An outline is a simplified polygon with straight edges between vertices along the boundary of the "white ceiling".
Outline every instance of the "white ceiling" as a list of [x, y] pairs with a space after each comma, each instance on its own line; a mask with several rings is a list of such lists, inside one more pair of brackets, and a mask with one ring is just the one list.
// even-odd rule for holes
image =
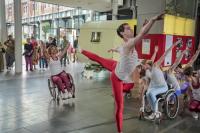
[[97, 11], [106, 11], [111, 10], [111, 0], [34, 0], [40, 2], [55, 4], [58, 4], [63, 6], [76, 8], [78, 7], [82, 7], [80, 8], [85, 9]]

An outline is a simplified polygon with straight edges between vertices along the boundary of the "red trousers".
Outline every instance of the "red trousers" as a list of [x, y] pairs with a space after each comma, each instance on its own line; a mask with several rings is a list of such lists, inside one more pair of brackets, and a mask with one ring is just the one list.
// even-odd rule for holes
[[66, 86], [69, 82], [68, 76], [67, 75], [65, 71], [62, 71], [62, 72], [56, 75], [51, 76], [51, 78], [54, 84], [56, 84], [58, 88], [59, 89], [64, 93], [65, 92], [65, 88]]
[[196, 112], [200, 112], [200, 101], [195, 100], [191, 100], [189, 104], [189, 110], [192, 111]]
[[134, 84], [135, 83], [123, 83], [123, 81], [118, 78], [115, 73], [115, 68], [117, 63], [118, 62], [110, 59], [106, 59], [99, 56], [95, 54], [85, 50], [83, 50], [82, 53], [84, 55], [93, 61], [97, 62], [109, 71], [111, 72], [111, 76], [110, 77], [112, 85], [112, 89], [115, 101], [116, 109], [115, 115], [116, 121], [118, 132], [121, 132], [123, 127], [123, 113], [124, 105], [123, 92], [125, 91], [129, 91], [133, 88]]

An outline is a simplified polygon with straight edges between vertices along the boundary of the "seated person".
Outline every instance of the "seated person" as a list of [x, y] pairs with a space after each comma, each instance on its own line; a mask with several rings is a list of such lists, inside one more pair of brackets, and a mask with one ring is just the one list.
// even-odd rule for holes
[[49, 66], [51, 73], [51, 77], [52, 81], [58, 88], [62, 93], [65, 93], [65, 89], [68, 82], [69, 83], [68, 75], [67, 74], [62, 68], [60, 64], [60, 60], [67, 51], [67, 47], [60, 53], [59, 54], [56, 46], [52, 46], [48, 48], [48, 53], [47, 58], [49, 65]]
[[172, 85], [172, 88], [176, 91], [176, 95], [178, 96], [181, 95], [181, 90], [186, 89], [184, 88], [183, 87], [185, 86], [182, 86], [182, 88], [181, 89], [180, 84], [178, 80], [175, 75], [175, 73], [174, 73], [176, 68], [181, 61], [183, 56], [188, 50], [187, 49], [183, 51], [180, 55], [175, 61], [174, 64], [169, 67], [164, 73], [166, 81], [168, 85]]
[[156, 96], [162, 93], [165, 93], [168, 89], [167, 83], [166, 83], [164, 75], [161, 69], [160, 70], [160, 66], [166, 56], [179, 42], [178, 41], [175, 43], [168, 49], [166, 51], [157, 61], [151, 64], [146, 64], [146, 69], [149, 69], [151, 72], [151, 78], [149, 86], [147, 92], [147, 98], [150, 104], [151, 104], [151, 109], [152, 107], [153, 113], [147, 117], [149, 118], [147, 119], [154, 119], [156, 114], [157, 112], [158, 114], [158, 105], [156, 103], [157, 99]]
[[190, 89], [188, 90], [188, 94], [190, 97], [189, 109], [192, 113], [193, 118], [198, 119], [199, 115], [198, 117], [198, 112], [200, 112], [200, 75], [194, 74], [193, 69], [190, 65], [189, 67], [185, 68], [184, 73], [186, 75], [186, 79], [190, 82]]

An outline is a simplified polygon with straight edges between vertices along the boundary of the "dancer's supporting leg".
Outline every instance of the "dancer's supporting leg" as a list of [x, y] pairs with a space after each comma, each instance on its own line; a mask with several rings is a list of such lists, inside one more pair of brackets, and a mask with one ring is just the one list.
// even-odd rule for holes
[[117, 124], [117, 128], [119, 133], [122, 132], [123, 122], [123, 110], [124, 106], [123, 97], [123, 82], [120, 80], [119, 80], [114, 71], [111, 74], [112, 89], [114, 96], [116, 108], [115, 116]]

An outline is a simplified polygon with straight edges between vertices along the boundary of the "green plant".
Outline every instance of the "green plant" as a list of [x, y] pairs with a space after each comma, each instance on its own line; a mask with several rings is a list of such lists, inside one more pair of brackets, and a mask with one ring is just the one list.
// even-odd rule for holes
[[44, 32], [45, 38], [46, 38], [47, 33], [50, 29], [51, 28], [49, 23], [44, 23], [42, 27], [42, 31]]

